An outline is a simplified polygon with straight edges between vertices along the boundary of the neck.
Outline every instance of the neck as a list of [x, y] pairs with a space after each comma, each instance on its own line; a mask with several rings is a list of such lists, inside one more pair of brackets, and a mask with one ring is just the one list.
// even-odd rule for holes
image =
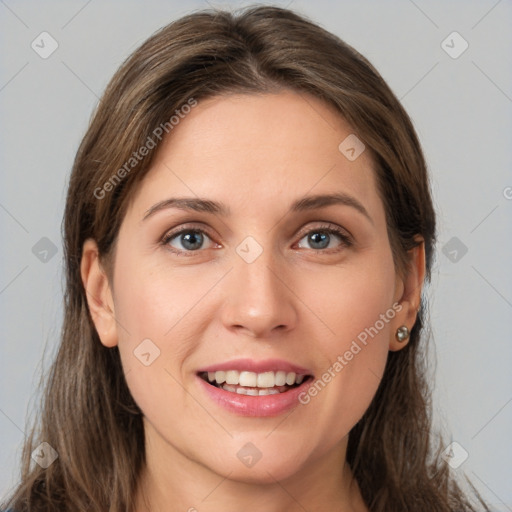
[[152, 436], [148, 439], [148, 431], [152, 427], [145, 422], [146, 442], [146, 462], [141, 475], [136, 493], [134, 512], [219, 512], [238, 512], [242, 510], [252, 510], [257, 502], [258, 508], [270, 512], [297, 512], [325, 510], [329, 507], [342, 512], [364, 512], [368, 511], [361, 497], [358, 486], [345, 459], [348, 436], [337, 446], [313, 460], [290, 476], [278, 481], [273, 477], [264, 482], [230, 479], [231, 472], [225, 475], [219, 474], [197, 461], [191, 459], [161, 438]]

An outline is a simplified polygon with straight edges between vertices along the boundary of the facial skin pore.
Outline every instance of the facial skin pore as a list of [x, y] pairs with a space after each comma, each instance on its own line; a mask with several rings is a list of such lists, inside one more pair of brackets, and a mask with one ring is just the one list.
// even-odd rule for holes
[[[346, 511], [366, 510], [345, 459], [349, 432], [370, 405], [383, 373], [389, 351], [403, 348], [393, 335], [402, 324], [412, 329], [419, 306], [425, 266], [423, 243], [410, 252], [410, 268], [405, 279], [400, 278], [395, 268], [387, 232], [384, 207], [377, 190], [374, 165], [368, 149], [352, 162], [337, 147], [353, 130], [340, 115], [316, 98], [285, 90], [278, 94], [224, 96], [200, 101], [163, 142], [150, 169], [133, 196], [118, 235], [111, 283], [99, 259], [96, 243], [90, 239], [83, 245], [82, 274], [91, 314], [102, 343], [107, 347], [118, 346], [129, 389], [144, 415], [146, 463], [137, 494], [136, 511], [162, 511], [235, 512], [258, 509], [270, 512], [336, 509]], [[372, 326], [391, 309], [395, 314], [308, 403], [274, 416], [243, 416], [220, 406], [209, 397], [197, 373], [200, 368], [241, 358], [256, 360], [279, 359], [304, 367], [318, 380], [346, 352], [360, 333]], [[169, 198], [205, 199], [225, 204], [230, 215], [173, 208], [150, 209]], [[309, 210], [288, 211], [293, 203], [309, 196], [342, 193], [363, 206], [366, 214], [352, 204], [333, 204]], [[159, 349], [160, 355], [147, 367], [133, 354], [142, 341], [148, 339]], [[196, 250], [187, 249], [186, 238], [178, 235], [164, 243], [162, 238], [183, 228], [205, 231]], [[236, 454], [250, 442], [262, 456], [249, 468]], [[250, 236], [249, 251], [263, 250], [256, 259], [248, 264], [237, 247]], [[319, 248], [320, 233], [331, 227], [340, 229], [343, 237], [329, 232], [325, 248]]]

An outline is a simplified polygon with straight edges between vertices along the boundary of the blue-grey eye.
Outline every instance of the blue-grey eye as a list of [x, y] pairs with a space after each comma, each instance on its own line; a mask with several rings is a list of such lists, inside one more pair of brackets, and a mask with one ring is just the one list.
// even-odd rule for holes
[[[307, 239], [307, 243], [310, 249], [319, 250], [329, 248], [336, 248], [336, 240], [338, 246], [350, 245], [346, 236], [331, 228], [326, 229], [314, 229], [308, 232], [299, 242], [299, 246], [303, 248], [300, 244], [303, 240]], [[334, 242], [334, 245], [331, 243]]]
[[[198, 231], [191, 230], [187, 230], [176, 234], [169, 238], [168, 243], [174, 247], [179, 250], [194, 251], [200, 249], [203, 245], [205, 236], [202, 232]], [[175, 247], [171, 242], [177, 239], [181, 244], [182, 247]]]
[[308, 239], [312, 245], [314, 249], [321, 249], [325, 248], [329, 245], [330, 239], [330, 235], [326, 233], [318, 232], [316, 232], [308, 235]]

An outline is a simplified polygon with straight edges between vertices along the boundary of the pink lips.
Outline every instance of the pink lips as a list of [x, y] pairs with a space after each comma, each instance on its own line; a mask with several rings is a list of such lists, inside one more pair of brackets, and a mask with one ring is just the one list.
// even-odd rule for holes
[[[197, 373], [198, 383], [201, 389], [212, 402], [226, 410], [237, 415], [253, 417], [263, 417], [276, 416], [292, 409], [300, 404], [298, 397], [310, 386], [313, 379], [311, 371], [283, 360], [272, 359], [261, 361], [256, 361], [248, 359], [238, 359], [233, 361], [216, 364], [201, 368]], [[219, 388], [205, 381], [200, 375], [205, 372], [226, 371], [228, 370], [247, 371], [258, 373], [269, 371], [280, 371], [293, 372], [299, 375], [310, 375], [299, 385], [278, 394], [258, 396], [242, 395]]]
[[226, 371], [231, 370], [244, 371], [249, 371], [257, 373], [261, 373], [269, 371], [280, 371], [293, 372], [299, 375], [310, 375], [312, 372], [304, 368], [283, 360], [275, 359], [270, 359], [259, 361], [248, 359], [238, 359], [232, 361], [216, 364], [199, 369], [197, 373], [205, 372]]

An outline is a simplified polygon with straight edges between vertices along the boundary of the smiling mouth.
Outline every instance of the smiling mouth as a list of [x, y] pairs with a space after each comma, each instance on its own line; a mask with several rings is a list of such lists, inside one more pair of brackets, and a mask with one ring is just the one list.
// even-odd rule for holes
[[260, 373], [245, 371], [228, 370], [226, 371], [202, 372], [198, 374], [204, 381], [213, 386], [228, 392], [251, 396], [263, 396], [284, 393], [299, 386], [313, 377], [310, 375], [303, 375], [292, 372], [278, 371], [275, 372], [271, 371]]

